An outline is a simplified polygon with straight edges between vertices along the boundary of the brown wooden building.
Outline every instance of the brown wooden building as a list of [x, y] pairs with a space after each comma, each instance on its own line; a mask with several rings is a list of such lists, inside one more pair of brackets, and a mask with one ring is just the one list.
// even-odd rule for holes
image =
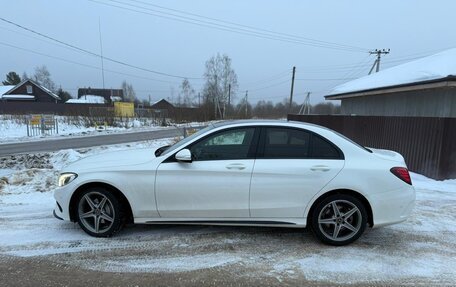
[[28, 79], [21, 82], [7, 91], [0, 95], [0, 100], [6, 102], [25, 102], [23, 101], [32, 102], [55, 103], [61, 102], [61, 98], [53, 92], [34, 81], [30, 79]]

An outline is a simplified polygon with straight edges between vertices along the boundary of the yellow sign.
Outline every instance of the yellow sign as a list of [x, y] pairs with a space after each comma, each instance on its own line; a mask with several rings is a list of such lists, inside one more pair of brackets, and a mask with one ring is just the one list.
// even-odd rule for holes
[[41, 123], [41, 115], [31, 115], [30, 120], [30, 125], [40, 125]]
[[114, 102], [114, 110], [115, 116], [120, 117], [134, 117], [134, 103], [126, 102]]

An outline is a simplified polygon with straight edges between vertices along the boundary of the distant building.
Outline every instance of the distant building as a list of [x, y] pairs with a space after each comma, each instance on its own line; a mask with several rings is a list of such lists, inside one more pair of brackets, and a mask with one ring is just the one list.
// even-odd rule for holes
[[104, 97], [93, 95], [84, 95], [77, 99], [70, 99], [65, 102], [68, 104], [106, 104], [106, 101]]
[[40, 102], [57, 103], [61, 102], [61, 98], [53, 92], [34, 81], [30, 79], [21, 81], [18, 85], [12, 86], [0, 86], [0, 101], [15, 102], [21, 102], [25, 101], [32, 102]]
[[448, 117], [456, 118], [456, 49], [451, 49], [446, 51], [397, 66], [351, 81], [336, 87], [331, 93], [324, 97], [328, 100], [341, 100], [341, 114], [350, 115], [389, 116]]
[[175, 109], [174, 105], [167, 101], [168, 100], [162, 99], [151, 105], [152, 110], [153, 109], [160, 110], [165, 110], [170, 111], [168, 110], [173, 110]]
[[87, 95], [103, 97], [104, 98], [106, 103], [110, 103], [118, 101], [123, 101], [124, 97], [122, 89], [109, 89], [93, 88], [87, 87], [89, 88], [79, 88], [78, 91], [78, 99], [82, 97]]

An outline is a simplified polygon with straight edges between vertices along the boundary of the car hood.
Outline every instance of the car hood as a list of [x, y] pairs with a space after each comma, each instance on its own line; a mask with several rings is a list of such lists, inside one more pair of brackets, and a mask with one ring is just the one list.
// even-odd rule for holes
[[146, 149], [137, 149], [127, 150], [108, 152], [97, 155], [87, 157], [74, 162], [62, 169], [62, 172], [77, 172], [89, 170], [104, 170], [102, 171], [117, 169], [120, 167], [142, 164], [151, 161], [155, 159], [155, 152], [157, 148], [152, 149], [148, 148]]

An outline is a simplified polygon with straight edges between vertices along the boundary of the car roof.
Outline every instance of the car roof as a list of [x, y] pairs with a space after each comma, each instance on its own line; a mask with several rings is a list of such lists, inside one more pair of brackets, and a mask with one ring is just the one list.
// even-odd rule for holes
[[306, 127], [304, 126], [319, 128], [327, 129], [325, 127], [310, 123], [304, 122], [295, 121], [281, 120], [252, 119], [250, 120], [231, 120], [221, 121], [213, 123], [213, 126], [216, 127], [234, 126], [239, 125], [268, 125], [289, 126], [299, 126]]

